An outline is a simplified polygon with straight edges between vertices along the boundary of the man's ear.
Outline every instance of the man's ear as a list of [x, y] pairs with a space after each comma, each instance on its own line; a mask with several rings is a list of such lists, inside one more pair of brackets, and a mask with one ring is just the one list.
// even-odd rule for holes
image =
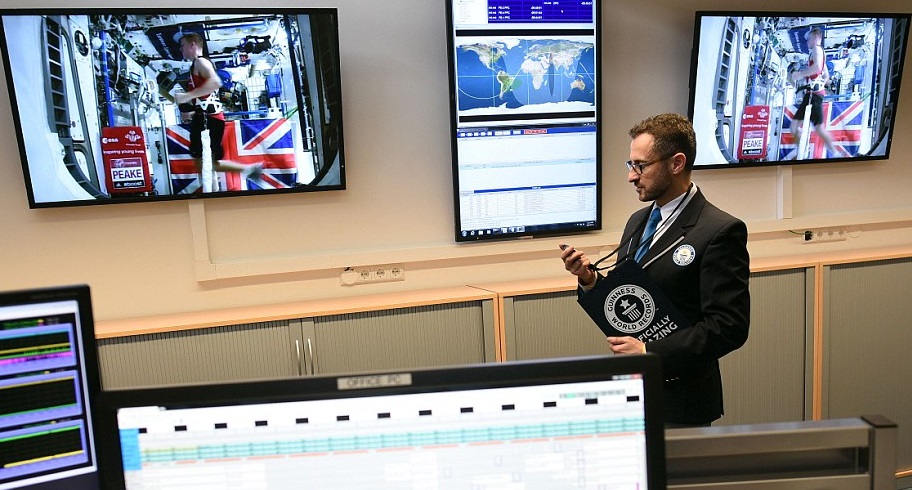
[[682, 153], [678, 152], [673, 157], [672, 174], [680, 174], [684, 172], [687, 161], [686, 156]]

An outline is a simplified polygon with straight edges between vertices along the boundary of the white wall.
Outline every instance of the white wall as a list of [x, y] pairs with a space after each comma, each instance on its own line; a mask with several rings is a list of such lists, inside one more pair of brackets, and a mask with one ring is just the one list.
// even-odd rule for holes
[[[557, 238], [456, 245], [453, 239], [453, 211], [449, 147], [445, 19], [443, 0], [282, 0], [268, 5], [339, 7], [340, 13], [347, 190], [312, 194], [29, 210], [7, 96], [0, 103], [0, 290], [79, 282], [91, 285], [97, 318], [108, 319], [489, 282], [521, 278], [551, 277], [565, 274], [557, 257]], [[777, 219], [779, 169], [699, 170], [694, 178], [712, 201], [749, 222], [752, 257], [763, 257], [912, 243], [912, 191], [912, 169], [907, 160], [912, 142], [912, 81], [906, 69], [891, 159], [863, 165], [842, 163], [791, 167], [783, 172], [791, 178], [791, 219]], [[603, 0], [604, 174], [604, 231], [562, 239], [596, 253], [616, 242], [628, 214], [641, 205], [625, 179], [630, 125], [659, 111], [686, 112], [693, 17], [695, 9], [795, 8], [794, 1], [656, 0]], [[401, 262], [407, 274], [404, 282], [342, 287], [339, 276], [345, 266]], [[805, 246], [787, 230], [845, 224], [853, 233], [849, 241]], [[862, 5], [848, 0], [803, 1], [806, 8], [854, 11], [874, 3], [877, 11], [909, 11], [907, 0], [885, 0]], [[60, 2], [37, 2], [37, 6], [147, 6], [146, 1]], [[204, 0], [194, 5], [244, 7], [250, 3], [235, 0]], [[5, 0], [1, 7], [33, 7], [32, 0]], [[161, 5], [185, 6], [185, 2], [169, 1]]]

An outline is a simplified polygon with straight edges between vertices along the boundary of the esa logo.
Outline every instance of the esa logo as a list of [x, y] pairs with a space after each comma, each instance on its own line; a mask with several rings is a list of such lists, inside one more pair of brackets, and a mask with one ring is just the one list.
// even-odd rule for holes
[[648, 327], [652, 322], [656, 313], [655, 303], [651, 295], [642, 287], [631, 284], [626, 284], [613, 289], [605, 300], [604, 309], [605, 316], [609, 323], [617, 330], [629, 334], [634, 334]]
[[[128, 133], [123, 135], [123, 139], [124, 138], [131, 143], [135, 144], [142, 139], [142, 135], [135, 130], [131, 129]], [[102, 144], [116, 144], [121, 142], [118, 137], [103, 137], [101, 140]]]

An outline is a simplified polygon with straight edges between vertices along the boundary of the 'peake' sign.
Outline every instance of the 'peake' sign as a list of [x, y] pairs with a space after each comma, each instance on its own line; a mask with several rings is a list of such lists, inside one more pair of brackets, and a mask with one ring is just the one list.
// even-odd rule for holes
[[102, 155], [107, 178], [106, 183], [107, 190], [112, 194], [119, 193], [149, 192], [153, 189], [142, 128], [135, 126], [102, 127], [102, 137], [101, 141]]

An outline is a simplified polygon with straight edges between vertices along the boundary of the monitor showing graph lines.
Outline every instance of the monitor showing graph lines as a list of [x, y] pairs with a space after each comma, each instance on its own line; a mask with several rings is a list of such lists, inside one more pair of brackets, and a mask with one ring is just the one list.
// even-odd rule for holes
[[93, 435], [91, 400], [99, 388], [97, 363], [88, 288], [83, 286], [0, 293], [0, 489], [39, 488], [97, 489], [99, 485]]

